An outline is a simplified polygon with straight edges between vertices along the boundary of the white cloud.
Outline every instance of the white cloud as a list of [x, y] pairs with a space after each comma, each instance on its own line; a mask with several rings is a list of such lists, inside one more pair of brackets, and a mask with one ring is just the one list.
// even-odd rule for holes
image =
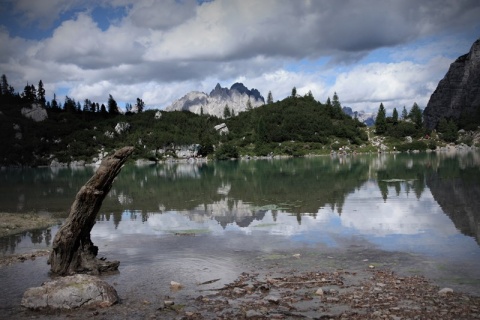
[[409, 61], [405, 61], [394, 63], [372, 63], [355, 66], [351, 70], [344, 72], [338, 74], [336, 81], [333, 87], [338, 94], [343, 105], [349, 106], [356, 110], [364, 110], [368, 112], [376, 111], [382, 101], [387, 110], [392, 110], [396, 107], [399, 111], [404, 105], [409, 109], [415, 101], [423, 108], [425, 107], [431, 94], [437, 85], [442, 76], [446, 73], [450, 60], [442, 57], [434, 57], [425, 64], [419, 64]]
[[[131, 0], [69, 1], [50, 0], [36, 1], [19, 0], [11, 3], [17, 13], [24, 16], [28, 24], [51, 24], [67, 12], [77, 12], [72, 17], [58, 24], [48, 39], [26, 40], [8, 35], [13, 26], [4, 26], [0, 31], [0, 67], [19, 91], [28, 82], [35, 83], [42, 79], [47, 89], [69, 88], [68, 94], [75, 99], [107, 100], [109, 94], [115, 92], [118, 100], [132, 101], [142, 96], [147, 105], [162, 107], [192, 90], [209, 92], [219, 81], [224, 87], [241, 80], [249, 87], [256, 87], [265, 97], [270, 90], [276, 100], [289, 96], [294, 85], [300, 95], [311, 90], [316, 98], [322, 102], [336, 90], [342, 103], [355, 109], [369, 111], [376, 110], [381, 101], [388, 108], [410, 106], [416, 101], [423, 108], [454, 57], [467, 52], [473, 34], [478, 35], [480, 3], [469, 0], [452, 2], [447, 0], [418, 2], [412, 0], [402, 1], [284, 1], [278, 0], [252, 1], [217, 0], [199, 5], [194, 0], [176, 1]], [[108, 9], [129, 5], [108, 28], [98, 26], [93, 11], [95, 5]], [[386, 52], [388, 61], [380, 57], [367, 61], [379, 47]], [[331, 59], [327, 66], [317, 67], [318, 60]], [[293, 68], [300, 60], [304, 68]]]

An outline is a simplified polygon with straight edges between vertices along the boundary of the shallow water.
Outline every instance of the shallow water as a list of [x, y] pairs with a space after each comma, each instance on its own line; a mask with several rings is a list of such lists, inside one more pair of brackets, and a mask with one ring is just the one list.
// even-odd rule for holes
[[[105, 278], [117, 288], [123, 300], [158, 300], [167, 294], [180, 298], [206, 288], [220, 287], [236, 278], [243, 271], [254, 271], [269, 268], [322, 269], [330, 271], [338, 268], [363, 269], [371, 265], [391, 268], [404, 274], [424, 274], [442, 286], [447, 286], [480, 295], [480, 153], [461, 154], [373, 155], [346, 157], [248, 161], [201, 164], [166, 164], [142, 167], [128, 166], [123, 168], [102, 208], [92, 232], [92, 240], [100, 249], [99, 255], [121, 262], [119, 272]], [[44, 168], [0, 171], [0, 212], [49, 211], [65, 216], [76, 192], [94, 172], [92, 168], [72, 170]], [[48, 279], [46, 257], [0, 269], [0, 304], [7, 308], [18, 305], [24, 290]], [[0, 254], [21, 253], [50, 246], [57, 227], [0, 239]], [[185, 284], [185, 289], [174, 293], [169, 290], [170, 280]], [[214, 279], [221, 280], [203, 287], [197, 284]]]

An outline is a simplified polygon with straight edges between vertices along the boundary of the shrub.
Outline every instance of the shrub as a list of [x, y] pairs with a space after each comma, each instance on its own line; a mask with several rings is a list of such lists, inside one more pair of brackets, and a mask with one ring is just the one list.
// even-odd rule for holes
[[215, 153], [215, 159], [220, 160], [226, 160], [230, 159], [235, 158], [235, 159], [239, 157], [239, 155], [237, 147], [233, 145], [225, 143], [226, 144], [223, 144], [219, 147], [218, 148]]
[[414, 141], [410, 143], [408, 143], [397, 145], [395, 146], [397, 151], [401, 151], [402, 152], [415, 150], [424, 151], [427, 149], [427, 145], [425, 142], [421, 141]]

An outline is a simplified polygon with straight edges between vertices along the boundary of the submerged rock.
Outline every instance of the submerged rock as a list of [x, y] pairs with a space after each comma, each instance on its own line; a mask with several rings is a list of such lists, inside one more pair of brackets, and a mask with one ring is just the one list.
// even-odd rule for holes
[[444, 288], [438, 291], [439, 295], [444, 295], [453, 294], [453, 289], [449, 288]]
[[71, 276], [63, 277], [47, 282], [43, 283], [41, 287], [29, 288], [24, 294], [21, 303], [21, 305], [27, 308], [36, 310], [39, 309], [73, 309], [85, 306], [91, 306], [108, 307], [118, 302], [119, 298], [115, 289], [105, 281], [93, 276], [81, 274]]

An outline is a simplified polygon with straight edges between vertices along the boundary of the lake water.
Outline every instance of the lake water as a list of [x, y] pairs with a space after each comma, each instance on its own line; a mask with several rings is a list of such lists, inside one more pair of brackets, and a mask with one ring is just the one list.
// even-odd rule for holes
[[[151, 297], [167, 290], [171, 280], [190, 285], [220, 277], [219, 286], [236, 278], [242, 271], [269, 268], [273, 266], [333, 270], [337, 268], [364, 269], [371, 265], [390, 268], [405, 275], [416, 274], [425, 275], [437, 284], [480, 295], [480, 152], [456, 154], [378, 154], [341, 157], [321, 157], [298, 159], [279, 159], [192, 164], [177, 163], [142, 166], [127, 165], [122, 169], [100, 211], [97, 222], [92, 231], [92, 240], [100, 249], [99, 256], [121, 261], [119, 273], [107, 276], [107, 281], [115, 283], [121, 297]], [[94, 172], [94, 168], [37, 168], [33, 169], [1, 169], [0, 174], [0, 212], [49, 212], [65, 218], [76, 193]], [[26, 287], [39, 285], [49, 277], [45, 257], [0, 269], [0, 305], [11, 306], [18, 304]], [[58, 227], [0, 239], [0, 254], [21, 253], [49, 247]], [[193, 291], [185, 290], [181, 294], [187, 295]]]

